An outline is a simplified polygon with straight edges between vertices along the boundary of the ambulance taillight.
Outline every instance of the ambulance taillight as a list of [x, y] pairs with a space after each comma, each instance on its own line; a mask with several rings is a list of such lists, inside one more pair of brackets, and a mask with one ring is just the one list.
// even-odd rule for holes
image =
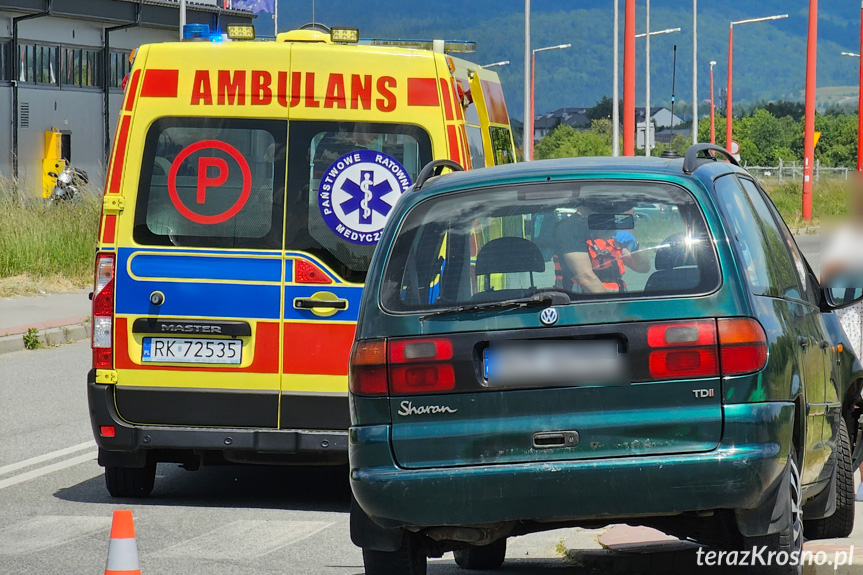
[[94, 289], [92, 301], [92, 333], [93, 367], [97, 369], [113, 369], [113, 335], [114, 313], [114, 286], [115, 254], [99, 253], [96, 260]]

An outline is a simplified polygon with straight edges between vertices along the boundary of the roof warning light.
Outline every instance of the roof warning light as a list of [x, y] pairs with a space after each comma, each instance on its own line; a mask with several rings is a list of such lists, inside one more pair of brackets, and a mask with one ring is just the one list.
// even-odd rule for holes
[[252, 40], [256, 39], [254, 26], [250, 25], [229, 24], [227, 27], [227, 35], [230, 40]]
[[208, 24], [186, 24], [183, 28], [183, 40], [207, 40], [210, 36], [210, 30]]
[[330, 31], [332, 41], [335, 43], [357, 43], [359, 40], [359, 30], [356, 28], [332, 27]]

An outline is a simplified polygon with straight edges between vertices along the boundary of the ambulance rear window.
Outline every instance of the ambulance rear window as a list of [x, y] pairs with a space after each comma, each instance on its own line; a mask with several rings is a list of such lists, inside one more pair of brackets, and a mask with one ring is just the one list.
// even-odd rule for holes
[[164, 118], [155, 122], [148, 131], [142, 163], [133, 238], [140, 244], [149, 245], [281, 249], [287, 122], [212, 118]]
[[311, 253], [322, 260], [347, 281], [362, 282], [383, 227], [395, 203], [416, 178], [423, 166], [432, 159], [430, 136], [422, 128], [403, 124], [309, 121], [291, 120], [290, 124], [285, 249]]
[[398, 124], [347, 122], [255, 120], [206, 118], [168, 118], [157, 120], [147, 132], [135, 218], [134, 239], [142, 245], [277, 249], [303, 252], [318, 257], [346, 281], [363, 283], [370, 259], [393, 205], [432, 158], [430, 136], [420, 127]]
[[497, 165], [513, 163], [515, 159], [512, 147], [511, 133], [508, 129], [492, 126], [489, 129], [494, 155], [494, 164]]

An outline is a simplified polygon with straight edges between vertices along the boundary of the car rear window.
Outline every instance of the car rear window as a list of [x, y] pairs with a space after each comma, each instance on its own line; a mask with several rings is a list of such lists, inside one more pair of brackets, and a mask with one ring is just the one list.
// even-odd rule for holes
[[634, 298], [702, 294], [715, 290], [719, 284], [719, 267], [702, 212], [692, 194], [679, 186], [662, 183], [622, 181], [581, 181], [477, 189], [429, 198], [413, 207], [405, 216], [395, 238], [385, 270], [380, 295], [383, 308], [393, 312], [416, 312], [524, 297], [547, 291], [564, 291], [572, 301], [613, 298]]

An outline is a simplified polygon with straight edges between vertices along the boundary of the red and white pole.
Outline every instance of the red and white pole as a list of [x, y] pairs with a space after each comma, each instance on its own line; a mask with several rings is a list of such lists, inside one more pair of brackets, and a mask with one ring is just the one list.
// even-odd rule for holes
[[731, 144], [733, 136], [732, 132], [733, 110], [732, 92], [733, 78], [733, 22], [729, 29], [729, 49], [728, 58], [727, 81], [726, 106], [726, 149], [731, 152]]
[[[530, 97], [530, 109], [531, 127], [533, 128], [535, 120], [535, 65], [535, 52], [532, 52], [531, 57], [531, 74]], [[529, 141], [529, 161], [534, 161], [534, 137], [531, 137]]]
[[861, 33], [860, 50], [859, 81], [858, 108], [858, 148], [857, 171], [863, 173], [863, 2], [861, 2]]
[[815, 130], [816, 79], [817, 39], [817, 22], [818, 0], [809, 0], [809, 22], [808, 31], [805, 106], [804, 151], [802, 213], [805, 221], [811, 221], [812, 215], [812, 184], [814, 168]]
[[713, 63], [711, 63], [710, 70], [710, 143], [715, 145], [715, 114], [714, 91], [714, 82]]
[[624, 54], [624, 76], [623, 105], [624, 109], [623, 128], [623, 156], [635, 156], [635, 150], [635, 34], [636, 0], [626, 0], [625, 9]]

